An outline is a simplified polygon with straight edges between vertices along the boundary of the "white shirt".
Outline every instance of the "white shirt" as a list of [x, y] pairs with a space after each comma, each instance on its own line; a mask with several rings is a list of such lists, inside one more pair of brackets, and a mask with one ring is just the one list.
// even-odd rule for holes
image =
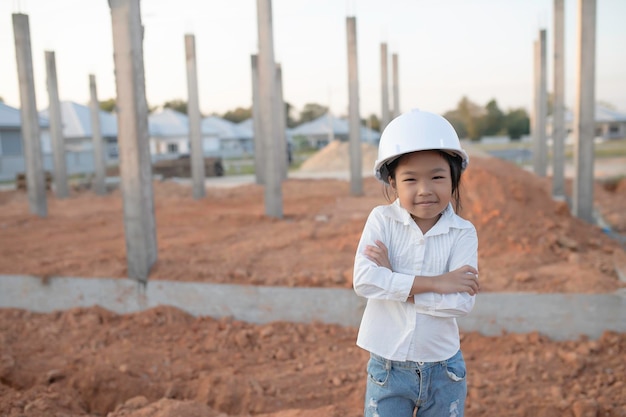
[[[357, 250], [354, 267], [353, 286], [358, 295], [368, 299], [362, 319], [356, 345], [389, 360], [433, 362], [448, 359], [460, 349], [460, 343], [456, 317], [467, 315], [474, 307], [475, 297], [466, 293], [445, 294], [423, 293], [414, 295], [415, 304], [407, 301], [415, 276], [437, 276], [467, 265], [477, 268], [477, 255], [478, 241], [475, 226], [455, 214], [451, 205], [446, 208], [438, 222], [424, 235], [408, 213], [397, 200], [391, 204], [374, 208], [367, 219]], [[382, 241], [388, 249], [388, 253], [393, 272], [387, 268], [378, 266], [363, 254], [366, 245], [375, 245], [376, 240]]]

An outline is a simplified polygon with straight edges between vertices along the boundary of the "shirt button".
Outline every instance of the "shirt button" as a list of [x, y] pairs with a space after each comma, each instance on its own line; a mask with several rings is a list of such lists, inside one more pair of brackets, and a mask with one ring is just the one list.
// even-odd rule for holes
[[420, 239], [418, 243], [420, 244], [418, 245], [423, 245], [425, 242], [426, 241], [422, 238], [423, 239]]

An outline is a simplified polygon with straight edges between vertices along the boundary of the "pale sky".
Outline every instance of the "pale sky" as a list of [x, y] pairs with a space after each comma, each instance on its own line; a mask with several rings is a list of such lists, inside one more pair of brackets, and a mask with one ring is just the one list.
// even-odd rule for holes
[[[548, 90], [552, 91], [553, 0], [274, 0], [272, 4], [275, 57], [282, 64], [284, 98], [299, 111], [308, 102], [329, 106], [336, 115], [347, 115], [348, 93], [346, 16], [356, 16], [361, 117], [381, 113], [380, 43], [387, 42], [389, 54], [397, 53], [399, 58], [400, 107], [403, 112], [415, 107], [441, 113], [453, 109], [464, 95], [482, 106], [494, 97], [502, 110], [520, 107], [532, 109], [533, 46], [540, 29], [547, 29], [548, 51]], [[175, 99], [187, 99], [184, 34], [195, 34], [201, 111], [206, 114], [251, 106], [250, 55], [257, 53], [256, 0], [143, 0], [141, 4], [142, 22], [145, 26], [144, 55], [147, 100], [151, 107]], [[107, 0], [0, 0], [0, 95], [8, 105], [20, 107], [12, 18], [13, 12], [29, 15], [37, 106], [41, 110], [48, 106], [44, 51], [55, 51], [60, 99], [86, 104], [89, 100], [89, 73], [96, 76], [98, 98], [102, 101], [115, 96], [111, 16]], [[597, 0], [596, 65], [596, 97], [626, 112], [626, 0]], [[573, 107], [576, 90], [577, 16], [578, 0], [565, 0], [566, 104]]]

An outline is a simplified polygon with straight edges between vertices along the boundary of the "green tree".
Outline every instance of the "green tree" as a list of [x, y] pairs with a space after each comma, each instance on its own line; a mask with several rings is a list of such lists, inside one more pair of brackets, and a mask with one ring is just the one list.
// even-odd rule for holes
[[252, 111], [251, 107], [246, 108], [238, 107], [234, 110], [230, 110], [223, 114], [223, 118], [230, 121], [234, 123], [239, 123], [243, 121], [252, 117]]
[[328, 112], [328, 107], [315, 103], [307, 103], [305, 105], [300, 113], [300, 116], [298, 124], [300, 124], [314, 120], [320, 117]]
[[483, 119], [484, 135], [489, 136], [497, 135], [503, 131], [504, 127], [504, 121], [505, 117], [504, 113], [500, 110], [495, 99], [491, 99], [485, 107], [486, 113]]
[[293, 118], [294, 106], [286, 101], [284, 102], [285, 106], [286, 122], [286, 126], [290, 128], [295, 127], [297, 124], [297, 120]]
[[173, 110], [177, 111], [181, 113], [187, 114], [188, 112], [187, 102], [183, 100], [179, 99], [175, 99], [175, 100], [168, 101], [164, 103], [163, 108], [169, 108]]
[[[618, 109], [616, 105], [607, 101], [602, 100], [598, 100], [597, 102], [596, 100], [596, 104], [609, 110], [617, 111]], [[0, 96], [0, 100], [1, 102], [1, 98]]]
[[484, 114], [483, 108], [470, 100], [464, 95], [458, 104], [457, 108], [460, 117], [465, 126], [467, 137], [473, 141], [480, 140], [483, 134], [482, 130], [482, 118]]
[[116, 109], [116, 100], [115, 98], [112, 98], [99, 102], [99, 106], [101, 110], [111, 113], [112, 112]]
[[486, 113], [484, 108], [473, 102], [465, 96], [463, 96], [457, 105], [456, 109], [446, 112], [444, 115], [451, 123], [461, 138], [468, 138], [472, 140], [479, 140], [483, 134], [483, 127], [484, 123], [482, 119]]
[[464, 122], [458, 110], [452, 110], [444, 113], [444, 117], [451, 123], [460, 138], [464, 138], [467, 137], [467, 130]]
[[530, 134], [530, 119], [525, 109], [521, 108], [509, 110], [505, 117], [505, 126], [507, 133], [511, 140], [519, 140], [522, 135]]
[[371, 114], [368, 118], [363, 120], [362, 124], [368, 127], [373, 130], [380, 132], [380, 121], [376, 114]]

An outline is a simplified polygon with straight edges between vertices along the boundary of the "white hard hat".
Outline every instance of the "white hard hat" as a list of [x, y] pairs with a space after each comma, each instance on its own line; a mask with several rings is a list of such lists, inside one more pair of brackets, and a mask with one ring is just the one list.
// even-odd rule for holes
[[459, 156], [462, 160], [462, 169], [465, 169], [469, 161], [467, 153], [462, 148], [457, 133], [451, 124], [443, 117], [437, 114], [414, 109], [397, 117], [390, 122], [384, 130], [379, 143], [378, 154], [374, 169], [375, 176], [380, 180], [387, 183], [389, 174], [387, 165], [400, 156], [407, 153], [426, 150], [442, 150]]

